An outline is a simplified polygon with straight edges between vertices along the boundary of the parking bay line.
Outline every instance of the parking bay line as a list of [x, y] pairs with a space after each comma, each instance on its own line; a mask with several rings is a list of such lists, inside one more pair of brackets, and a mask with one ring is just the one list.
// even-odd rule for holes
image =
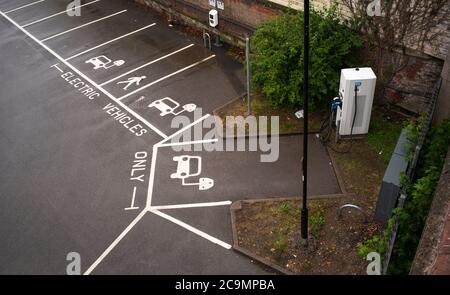
[[164, 133], [151, 124], [145, 119], [127, 106], [123, 103], [88, 77], [68, 62], [64, 60], [61, 56], [46, 45], [26, 30], [24, 29], [12, 19], [4, 13], [0, 11], [0, 15], [2, 16], [26, 35], [37, 43], [47, 51], [68, 67], [73, 71], [92, 85], [109, 98], [119, 105], [128, 112], [151, 129], [161, 136], [164, 140], [168, 138]]
[[188, 66], [170, 74], [152, 82], [127, 94], [117, 99], [120, 101], [130, 96], [143, 90], [156, 84], [173, 76], [185, 71], [211, 59], [215, 57], [215, 55], [212, 55], [202, 60]]
[[[67, 13], [67, 8], [66, 10], [56, 13], [40, 19], [33, 21], [22, 26], [24, 28], [46, 20], [54, 17], [59, 15]], [[94, 3], [101, 1], [99, 0], [95, 0], [81, 5], [76, 7], [80, 8]]]
[[103, 260], [116, 246], [127, 234], [144, 216], [148, 211], [147, 209], [143, 209], [139, 214], [122, 232], [108, 247], [94, 262], [83, 274], [84, 275], [89, 275]]
[[70, 29], [56, 34], [41, 40], [41, 42], [45, 42], [52, 39], [68, 33], [73, 31], [87, 26], [109, 18], [113, 17], [122, 13], [127, 12], [127, 10], [123, 10], [107, 16], [106, 16], [90, 22], [84, 24]]
[[98, 45], [84, 51], [76, 54], [66, 59], [66, 61], [68, 61], [72, 59], [87, 53], [91, 51], [99, 48], [103, 46], [119, 40], [121, 39], [129, 36], [151, 27], [157, 24], [155, 23], [153, 23], [149, 25], [136, 30], [123, 35], [118, 37], [111, 40]]
[[221, 206], [228, 206], [232, 204], [232, 202], [230, 201], [222, 201], [220, 202], [211, 202], [199, 203], [183, 204], [171, 205], [155, 206], [151, 206], [150, 210], [151, 209], [156, 210], [166, 210], [175, 209], [196, 208], [214, 207]]
[[13, 9], [12, 9], [8, 11], [4, 12], [6, 14], [14, 12], [27, 7], [40, 3], [46, 1], [44, 0], [40, 0], [33, 2]]
[[203, 238], [208, 240], [213, 243], [218, 245], [228, 250], [232, 248], [232, 246], [204, 232], [185, 223], [171, 216], [154, 209], [149, 209], [149, 212], [153, 213], [163, 218], [176, 224], [197, 235]]
[[195, 45], [193, 44], [189, 44], [189, 45], [158, 58], [142, 65], [136, 68], [118, 76], [112, 79], [101, 84], [99, 85], [102, 86], [102, 87], [121, 78], [130, 74], [134, 72], [150, 65], [166, 58], [178, 53], [191, 47]]

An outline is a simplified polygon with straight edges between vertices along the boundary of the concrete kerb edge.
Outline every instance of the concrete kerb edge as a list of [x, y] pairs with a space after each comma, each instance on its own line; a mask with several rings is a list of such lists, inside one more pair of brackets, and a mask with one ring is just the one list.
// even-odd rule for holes
[[[301, 200], [301, 197], [282, 197], [278, 198], [274, 198], [252, 199], [242, 200], [236, 201], [231, 204], [230, 209], [232, 232], [233, 244], [232, 246], [234, 250], [272, 269], [275, 271], [285, 275], [296, 275], [295, 273], [291, 272], [284, 268], [262, 257], [261, 257], [242, 247], [238, 243], [238, 239], [236, 223], [236, 216], [235, 212], [242, 209], [242, 204], [243, 202], [251, 204], [256, 203], [264, 202]], [[313, 196], [309, 197], [310, 200], [329, 199], [348, 197], [354, 194], [331, 194], [327, 195]]]
[[342, 194], [347, 195], [348, 193], [348, 192], [345, 186], [345, 183], [342, 177], [342, 173], [339, 167], [336, 162], [336, 160], [330, 150], [328, 146], [326, 146], [326, 150], [331, 162], [333, 169], [335, 175], [337, 180], [338, 180], [338, 184], [342, 193]]

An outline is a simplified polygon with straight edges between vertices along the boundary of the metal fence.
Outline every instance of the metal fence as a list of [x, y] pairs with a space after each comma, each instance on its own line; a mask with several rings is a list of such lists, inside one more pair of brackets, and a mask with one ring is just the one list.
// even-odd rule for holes
[[[413, 156], [408, 164], [408, 168], [406, 174], [406, 184], [401, 190], [398, 197], [397, 208], [402, 209], [404, 206], [408, 198], [405, 188], [409, 186], [413, 182], [416, 169], [420, 154], [430, 127], [436, 107], [436, 103], [438, 98], [442, 83], [442, 78], [440, 78], [436, 84], [433, 91], [432, 96], [425, 115], [425, 121], [420, 132], [414, 151]], [[387, 249], [384, 257], [382, 270], [382, 274], [385, 275], [387, 272], [392, 254], [393, 249], [398, 231], [399, 223], [398, 217], [394, 216], [394, 223], [392, 232], [389, 240], [387, 244]]]

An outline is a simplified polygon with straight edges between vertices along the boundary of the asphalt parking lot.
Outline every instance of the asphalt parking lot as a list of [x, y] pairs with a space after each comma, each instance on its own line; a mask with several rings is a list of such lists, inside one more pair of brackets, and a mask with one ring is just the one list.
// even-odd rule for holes
[[[66, 255], [71, 252], [81, 253], [83, 274], [268, 274], [272, 273], [232, 249], [229, 205], [235, 200], [300, 195], [301, 140], [298, 136], [280, 137], [280, 159], [273, 163], [260, 163], [260, 152], [194, 151], [174, 151], [173, 146], [202, 144], [202, 142], [176, 142], [177, 135], [196, 127], [216, 109], [245, 91], [241, 65], [227, 57], [222, 49], [205, 50], [201, 41], [187, 36], [168, 26], [164, 20], [131, 1], [82, 0], [81, 16], [68, 16], [65, 10], [69, 1], [57, 0], [0, 0], [0, 87], [1, 91], [0, 124], [0, 196], [0, 274], [66, 274]], [[325, 149], [312, 134], [311, 139], [310, 184], [311, 194], [320, 195], [341, 193]], [[172, 119], [181, 114], [192, 121], [188, 126], [171, 127]], [[183, 175], [184, 159], [196, 161], [194, 172]], [[203, 110], [201, 114], [192, 111], [192, 105]]]

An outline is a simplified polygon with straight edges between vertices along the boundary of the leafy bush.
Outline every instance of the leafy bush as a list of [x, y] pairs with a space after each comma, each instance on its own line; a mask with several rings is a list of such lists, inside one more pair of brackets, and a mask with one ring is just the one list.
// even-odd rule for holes
[[[440, 125], [431, 129], [426, 140], [419, 159], [416, 175], [416, 180], [408, 187], [404, 187], [407, 183], [403, 174], [402, 179], [402, 187], [407, 191], [407, 198], [403, 209], [395, 209], [386, 229], [384, 231], [382, 237], [375, 236], [368, 240], [358, 247], [358, 254], [362, 257], [366, 257], [369, 252], [377, 252], [384, 256], [387, 249], [388, 243], [393, 230], [395, 217], [399, 219], [399, 226], [388, 270], [390, 274], [408, 274], [426, 221], [436, 188], [450, 143], [450, 121], [445, 121]], [[411, 123], [406, 128], [412, 132], [408, 137], [411, 142], [407, 147], [410, 152], [414, 151], [420, 133], [425, 123], [424, 117], [417, 123]]]
[[397, 213], [399, 220], [399, 231], [395, 243], [391, 260], [389, 267], [389, 273], [394, 274], [408, 274], [426, 221], [436, 188], [450, 143], [450, 121], [446, 121], [437, 127], [431, 129], [426, 141], [420, 157], [416, 174], [416, 179], [412, 185], [407, 189], [408, 198], [406, 200], [405, 207]]
[[395, 218], [390, 218], [388, 221], [388, 226], [383, 232], [383, 237], [376, 235], [365, 241], [365, 242], [358, 246], [358, 255], [363, 258], [366, 258], [368, 254], [372, 252], [376, 252], [383, 256], [387, 250], [389, 240], [391, 237], [394, 228], [395, 222]]
[[[251, 66], [253, 77], [252, 81], [256, 87], [262, 91], [274, 105], [281, 105], [301, 107], [303, 102], [302, 86], [304, 81], [303, 70], [303, 12], [296, 14], [287, 14], [279, 17], [261, 26], [252, 37], [252, 51]], [[322, 11], [312, 10], [310, 20], [310, 43], [311, 47], [310, 62], [310, 87], [311, 107], [317, 107], [322, 103], [327, 102], [338, 93], [338, 88], [341, 68], [355, 66], [352, 50], [362, 46], [362, 41], [357, 33], [340, 22], [337, 6], [333, 5], [329, 9]]]

